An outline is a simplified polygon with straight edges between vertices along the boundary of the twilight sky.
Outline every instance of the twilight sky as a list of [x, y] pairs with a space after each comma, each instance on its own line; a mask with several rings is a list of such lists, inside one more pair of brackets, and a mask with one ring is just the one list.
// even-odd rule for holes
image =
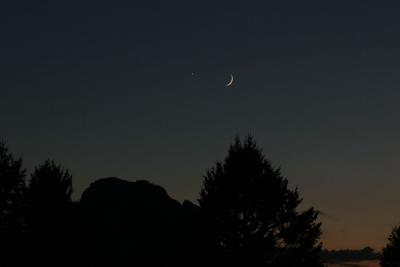
[[[392, 227], [400, 221], [400, 163], [399, 121], [400, 101], [400, 3], [396, 1], [348, 0], [332, 1], [187, 1], [102, 1], [21, 1], [15, 0], [0, 4], [0, 138], [4, 139], [15, 154], [22, 155], [29, 170], [46, 159], [52, 158], [69, 168], [73, 173], [76, 198], [96, 178], [114, 176], [134, 180], [143, 178], [164, 186], [173, 198], [195, 200], [200, 189], [203, 173], [217, 160], [222, 160], [233, 137], [252, 133], [274, 166], [281, 166], [292, 187], [298, 186], [306, 206], [312, 205], [323, 212], [324, 246], [330, 248], [358, 248], [368, 245], [381, 249]], [[237, 80], [232, 88], [223, 87], [232, 72]]]

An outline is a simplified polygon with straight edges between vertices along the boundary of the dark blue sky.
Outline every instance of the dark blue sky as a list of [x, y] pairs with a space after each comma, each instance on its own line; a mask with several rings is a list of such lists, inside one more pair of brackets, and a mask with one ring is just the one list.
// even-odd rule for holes
[[[293, 187], [298, 186], [306, 203], [324, 211], [324, 243], [328, 247], [382, 246], [392, 226], [400, 221], [399, 204], [400, 142], [399, 108], [400, 29], [399, 4], [394, 1], [293, 1], [31, 1], [9, 1], [0, 5], [0, 134], [14, 153], [23, 157], [29, 169], [48, 158], [53, 158], [70, 169], [74, 175], [76, 198], [95, 178], [113, 176], [135, 180], [145, 178], [166, 187], [172, 196], [181, 199], [196, 199], [204, 172], [217, 160], [222, 160], [230, 143], [236, 135], [253, 134], [275, 166], [281, 166]], [[232, 72], [237, 80], [233, 87], [223, 87]]]

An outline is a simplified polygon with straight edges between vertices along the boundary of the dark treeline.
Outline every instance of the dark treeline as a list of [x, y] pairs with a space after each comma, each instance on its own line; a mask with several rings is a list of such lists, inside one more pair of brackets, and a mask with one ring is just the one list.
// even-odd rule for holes
[[322, 250], [321, 257], [325, 262], [329, 262], [333, 263], [338, 262], [361, 261], [362, 260], [376, 260], [380, 258], [380, 254], [370, 247], [365, 247], [365, 248], [358, 250], [345, 249], [341, 250]]
[[145, 181], [128, 182], [117, 178], [105, 178], [97, 180], [88, 187], [77, 202], [71, 201], [72, 187], [72, 177], [68, 170], [53, 161], [49, 160], [40, 165], [28, 176], [21, 160], [14, 158], [5, 144], [0, 144], [0, 234], [1, 266], [181, 266], [282, 266], [311, 267], [322, 266], [321, 260], [320, 225], [317, 211], [312, 208], [299, 210], [302, 200], [297, 189], [289, 189], [287, 180], [278, 168], [274, 168], [257, 146], [251, 136], [242, 141], [237, 138], [230, 147], [226, 157], [222, 162], [217, 162], [206, 172], [197, 204], [185, 200], [182, 204], [171, 198], [163, 188]]

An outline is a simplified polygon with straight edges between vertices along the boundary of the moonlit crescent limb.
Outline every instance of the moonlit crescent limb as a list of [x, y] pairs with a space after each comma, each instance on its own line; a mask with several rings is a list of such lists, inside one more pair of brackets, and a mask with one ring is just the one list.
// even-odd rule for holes
[[232, 85], [234, 81], [234, 77], [231, 73], [230, 77], [230, 81], [224, 86], [228, 87]]

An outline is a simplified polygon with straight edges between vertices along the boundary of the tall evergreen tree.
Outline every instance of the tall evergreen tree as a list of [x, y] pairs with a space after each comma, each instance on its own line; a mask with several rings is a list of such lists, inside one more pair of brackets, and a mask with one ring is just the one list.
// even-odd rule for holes
[[380, 262], [380, 266], [383, 267], [400, 267], [400, 226], [395, 226], [397, 227], [394, 227], [388, 239], [388, 243], [384, 249], [383, 249], [381, 258]]
[[28, 188], [28, 194], [30, 201], [30, 203], [34, 208], [49, 209], [53, 208], [57, 210], [61, 207], [69, 205], [71, 203], [72, 187], [72, 175], [60, 165], [51, 160], [47, 160], [41, 165], [37, 167], [32, 175]]
[[280, 170], [272, 167], [270, 162], [266, 159], [250, 135], [243, 143], [238, 138], [230, 148], [228, 154], [223, 163], [219, 162], [206, 173], [200, 195], [199, 204], [210, 221], [213, 244], [219, 255], [223, 255], [219, 263], [228, 266], [286, 266], [306, 267], [322, 266], [319, 259], [320, 247], [319, 240], [321, 232], [319, 222], [317, 222], [318, 212], [312, 208], [299, 212], [298, 207], [301, 202], [298, 191], [289, 189], [287, 179], [282, 176]]
[[73, 231], [72, 222], [72, 213], [73, 203], [71, 199], [72, 189], [72, 177], [68, 170], [64, 169], [61, 165], [57, 164], [53, 161], [47, 160], [41, 165], [37, 167], [31, 177], [27, 192], [27, 198], [29, 210], [28, 223], [28, 231], [30, 239], [31, 252], [30, 256], [33, 263], [43, 266], [68, 266], [68, 261], [71, 260], [71, 239]]
[[16, 255], [22, 253], [21, 250], [23, 243], [22, 237], [23, 238], [25, 230], [24, 219], [24, 195], [26, 187], [25, 186], [25, 170], [22, 165], [23, 165], [22, 159], [15, 159], [8, 149], [5, 143], [0, 143], [0, 244], [1, 256], [2, 254], [0, 265], [5, 266], [9, 266], [16, 265], [18, 259]]

